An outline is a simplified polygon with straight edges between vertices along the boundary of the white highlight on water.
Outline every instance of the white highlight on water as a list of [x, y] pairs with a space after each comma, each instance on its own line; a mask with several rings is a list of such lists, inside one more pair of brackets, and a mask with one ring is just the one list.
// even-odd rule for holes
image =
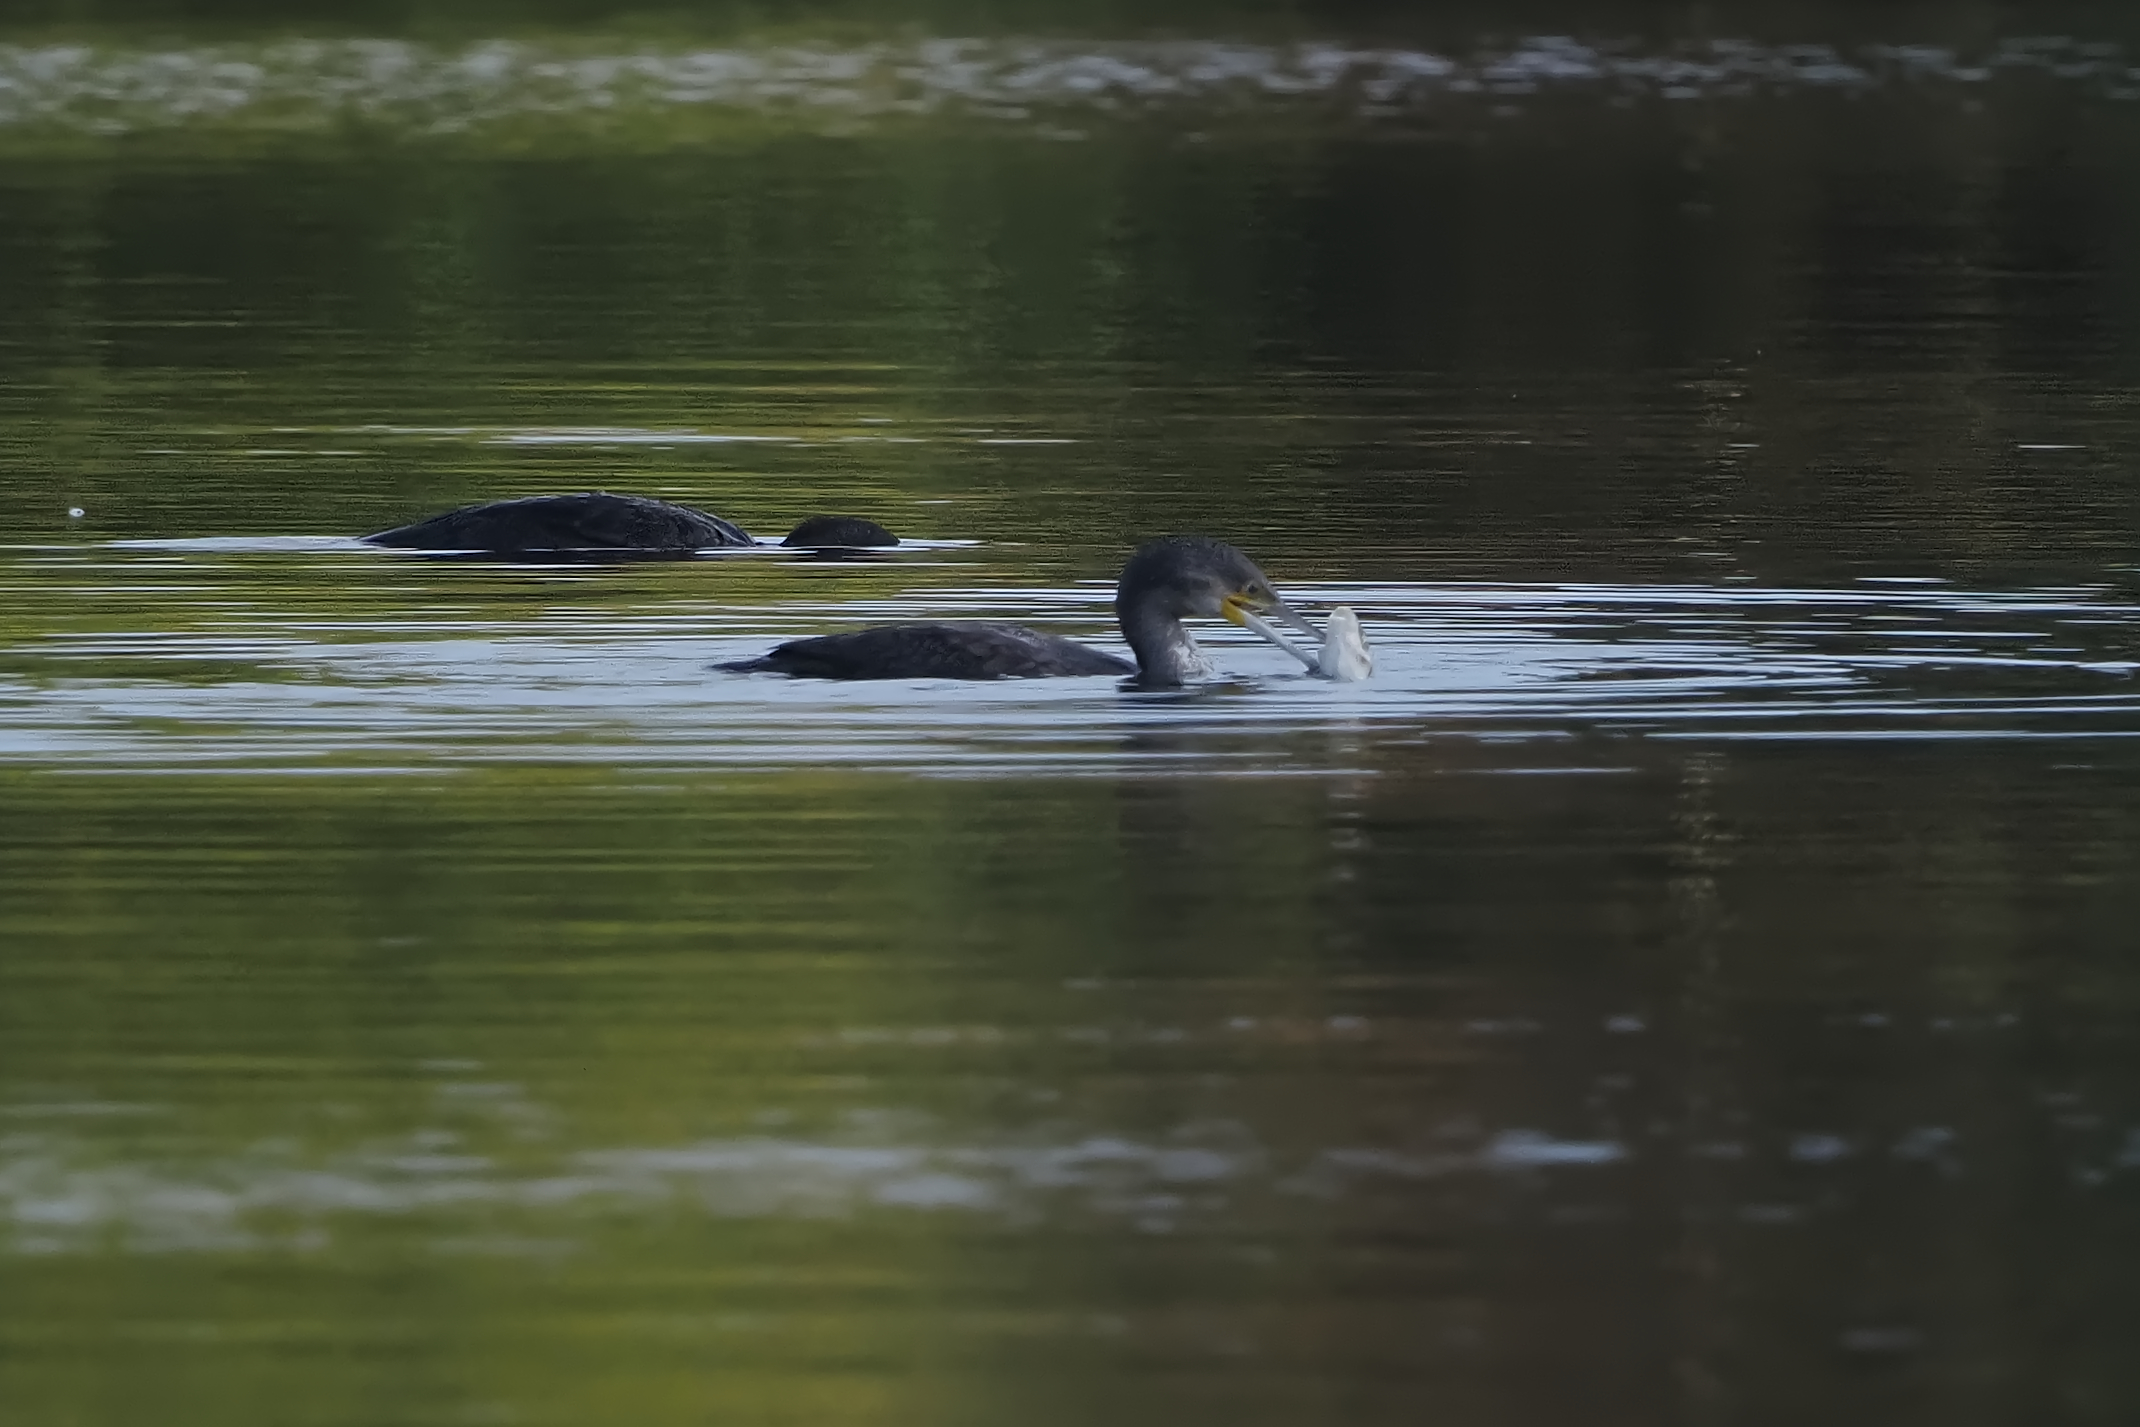
[[1549, 35], [1451, 53], [1315, 41], [1270, 45], [1211, 40], [1125, 41], [941, 38], [850, 45], [768, 44], [666, 49], [643, 43], [604, 52], [599, 45], [493, 39], [454, 48], [391, 39], [293, 40], [156, 49], [83, 42], [0, 45], [0, 137], [10, 130], [110, 137], [145, 131], [238, 128], [271, 133], [337, 133], [351, 124], [444, 136], [530, 118], [614, 124], [619, 116], [710, 109], [744, 110], [836, 124], [950, 112], [996, 123], [1079, 116], [1112, 120], [1141, 113], [1288, 109], [1375, 123], [1450, 105], [1507, 106], [1541, 93], [1589, 95], [1605, 101], [1727, 99], [1805, 92], [1862, 93], [1891, 88], [1972, 97], [2009, 75], [2121, 100], [2140, 98], [2140, 74], [2120, 45], [2064, 37], [2000, 39], [1971, 55], [1938, 45], [1883, 44], [1852, 49], [1720, 38], [1653, 49]]

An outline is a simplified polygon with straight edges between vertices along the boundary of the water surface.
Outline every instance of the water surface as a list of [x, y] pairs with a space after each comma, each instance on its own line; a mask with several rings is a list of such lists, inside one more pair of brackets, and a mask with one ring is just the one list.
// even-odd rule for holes
[[[2135, 1368], [2140, 709], [2130, 76], [2115, 34], [1969, 36], [1949, 15], [1918, 35], [1439, 36], [842, 41], [870, 111], [829, 125], [788, 40], [42, 35], [0, 53], [0, 369], [0, 1403], [33, 1423], [850, 1422], [2126, 1422], [2140, 1404]], [[1173, 695], [1093, 680], [827, 685], [714, 670], [790, 635], [909, 616], [1010, 617], [1112, 646], [1112, 576], [1136, 540], [1175, 529], [1235, 539], [1302, 605], [1358, 608], [1379, 660], [1372, 682], [1332, 687], [1224, 624], [1201, 631], [1225, 677]], [[853, 562], [770, 551], [618, 565], [445, 560], [370, 549], [352, 538], [462, 501], [599, 486], [698, 502], [766, 535], [818, 510], [877, 516], [918, 543]], [[649, 87], [719, 51], [731, 88], [685, 101]], [[370, 53], [429, 97], [318, 82]], [[1354, 57], [1304, 88], [1316, 45]], [[1399, 55], [1413, 88], [1371, 95]]]

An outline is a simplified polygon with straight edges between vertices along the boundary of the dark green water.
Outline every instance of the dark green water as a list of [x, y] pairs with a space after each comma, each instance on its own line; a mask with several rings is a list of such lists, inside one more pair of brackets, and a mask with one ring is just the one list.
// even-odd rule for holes
[[[38, 32], [0, 50], [0, 538], [0, 1419], [27, 1427], [461, 1423], [2118, 1424], [2140, 1414], [2140, 476], [2140, 103], [2110, 29], [2035, 45], [1996, 8], [1920, 6], [1870, 38], [1785, 6], [1702, 35], [1629, 19], [1619, 49], [1418, 36], [1338, 65], [1289, 31], [1216, 45], [832, 38], [715, 41], [587, 33], [344, 51], [243, 32]], [[1236, 539], [1303, 605], [1354, 604], [1377, 650], [1373, 681], [1330, 687], [1229, 630], [1203, 632], [1228, 679], [1171, 697], [1105, 681], [831, 687], [710, 671], [781, 636], [924, 612], [1009, 616], [1108, 643], [1112, 573], [1135, 540], [1177, 529]], [[755, 554], [668, 564], [536, 566], [397, 558], [346, 538], [470, 499], [601, 486], [700, 502], [765, 535], [820, 509], [873, 514], [922, 543], [866, 564]]]

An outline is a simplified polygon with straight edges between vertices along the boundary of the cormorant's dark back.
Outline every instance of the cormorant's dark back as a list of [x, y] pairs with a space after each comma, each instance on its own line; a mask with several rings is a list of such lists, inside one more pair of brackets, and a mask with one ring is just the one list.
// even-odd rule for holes
[[[505, 555], [580, 554], [685, 554], [704, 549], [751, 547], [757, 542], [738, 525], [694, 507], [628, 494], [591, 492], [575, 494], [533, 496], [465, 506], [415, 523], [362, 537], [367, 543], [392, 548]], [[897, 546], [899, 538], [879, 523], [850, 516], [812, 516], [799, 523], [782, 544], [794, 548], [829, 550]]]
[[930, 678], [971, 680], [1079, 675], [1127, 675], [1137, 672], [1132, 662], [1060, 637], [1010, 624], [987, 622], [917, 622], [872, 627], [848, 633], [789, 641], [759, 659], [723, 666], [731, 670], [776, 672], [799, 676], [845, 679]]

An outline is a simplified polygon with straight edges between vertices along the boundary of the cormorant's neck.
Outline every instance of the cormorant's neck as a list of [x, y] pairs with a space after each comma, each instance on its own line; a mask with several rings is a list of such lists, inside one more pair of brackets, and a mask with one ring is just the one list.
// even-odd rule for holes
[[1180, 620], [1148, 603], [1131, 608], [1118, 608], [1118, 617], [1126, 639], [1137, 659], [1140, 675], [1148, 684], [1179, 685], [1210, 677], [1214, 669]]

